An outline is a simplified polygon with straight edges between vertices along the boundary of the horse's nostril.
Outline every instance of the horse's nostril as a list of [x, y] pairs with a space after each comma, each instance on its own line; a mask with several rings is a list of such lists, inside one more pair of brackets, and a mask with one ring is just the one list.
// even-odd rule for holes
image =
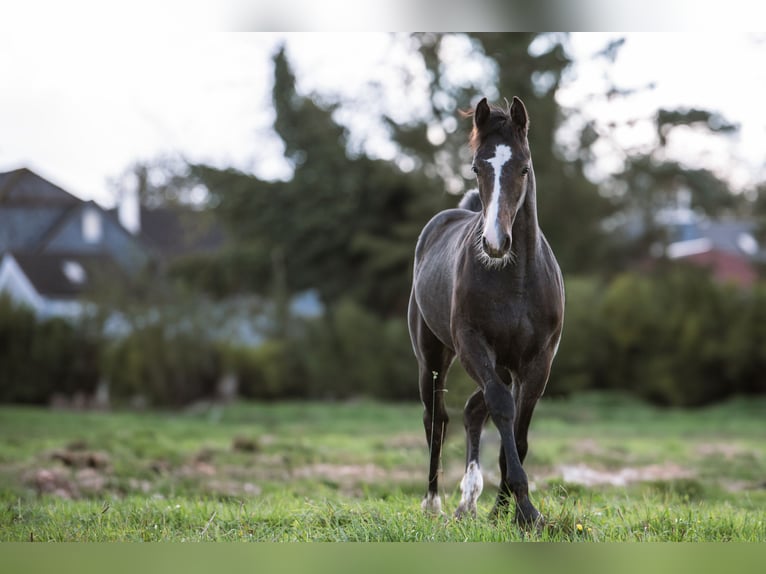
[[509, 235], [505, 235], [505, 236], [502, 243], [502, 248], [501, 246], [502, 251], [506, 252], [510, 249], [511, 243], [511, 239]]
[[488, 243], [485, 237], [482, 237], [482, 247], [486, 253], [487, 251], [488, 253], [489, 249]]

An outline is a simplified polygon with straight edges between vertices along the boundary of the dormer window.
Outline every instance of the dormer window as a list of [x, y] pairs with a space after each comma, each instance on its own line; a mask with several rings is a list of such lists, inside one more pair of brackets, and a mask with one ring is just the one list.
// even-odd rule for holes
[[85, 270], [79, 262], [67, 260], [62, 263], [62, 270], [69, 281], [74, 284], [81, 285], [85, 283], [86, 279], [86, 274]]
[[102, 219], [101, 214], [96, 208], [87, 208], [83, 211], [82, 218], [82, 233], [84, 241], [91, 244], [100, 242], [103, 234]]

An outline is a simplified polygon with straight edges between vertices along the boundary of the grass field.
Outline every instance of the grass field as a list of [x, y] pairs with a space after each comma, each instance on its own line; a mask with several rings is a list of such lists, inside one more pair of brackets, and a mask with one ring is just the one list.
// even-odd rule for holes
[[[199, 407], [185, 412], [151, 412], [83, 413], [0, 406], [0, 541], [522, 541], [766, 541], [766, 399], [742, 399], [702, 410], [658, 410], [621, 397], [588, 395], [571, 400], [542, 399], [532, 424], [527, 469], [533, 487], [532, 499], [547, 519], [545, 528], [524, 532], [508, 521], [492, 523], [486, 518], [496, 493], [498, 439], [492, 426], [485, 431], [482, 463], [486, 482], [477, 520], [423, 517], [419, 503], [425, 489], [427, 454], [419, 404], [383, 405], [370, 402], [249, 404]], [[450, 397], [452, 425], [443, 456], [443, 494], [445, 510], [451, 514], [459, 500], [464, 448], [460, 408], [462, 397]]]

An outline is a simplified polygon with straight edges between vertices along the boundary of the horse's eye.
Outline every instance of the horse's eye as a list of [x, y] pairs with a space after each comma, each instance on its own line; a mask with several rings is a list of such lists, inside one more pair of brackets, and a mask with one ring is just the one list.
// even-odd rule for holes
[[530, 171], [528, 166], [524, 166], [521, 171], [522, 175], [527, 175], [529, 172]]
[[479, 173], [479, 172], [478, 168], [474, 165], [472, 167], [473, 174], [474, 173], [478, 175]]

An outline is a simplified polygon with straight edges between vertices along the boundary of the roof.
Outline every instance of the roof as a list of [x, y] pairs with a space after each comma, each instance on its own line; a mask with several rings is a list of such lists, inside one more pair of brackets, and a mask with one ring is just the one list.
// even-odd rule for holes
[[95, 254], [85, 255], [77, 253], [36, 254], [24, 253], [11, 253], [19, 266], [38, 292], [43, 296], [65, 298], [77, 296], [90, 289], [101, 282], [118, 280], [125, 281], [126, 277], [119, 267], [109, 255], [103, 254]]
[[[140, 251], [150, 257], [155, 256], [166, 259], [171, 259], [197, 253], [211, 252], [220, 248], [225, 243], [225, 233], [209, 213], [180, 206], [168, 206], [152, 209], [141, 207], [140, 216], [140, 230], [136, 236], [124, 228], [115, 209], [106, 210], [89, 201], [83, 201], [28, 169], [21, 168], [0, 174], [0, 252], [27, 253], [41, 253], [59, 249], [61, 245], [51, 246], [51, 240], [61, 240], [60, 234], [72, 226], [73, 218], [78, 216], [86, 206], [90, 205], [99, 210], [112, 224], [109, 229], [120, 229]], [[97, 250], [102, 253], [110, 251], [115, 260], [124, 264], [122, 243], [113, 245], [116, 235], [111, 233], [102, 245], [85, 245], [82, 253], [91, 253]], [[73, 252], [77, 248], [71, 235], [64, 240], [63, 250]]]
[[760, 254], [761, 249], [755, 237], [756, 224], [748, 220], [720, 220], [707, 222], [701, 226], [701, 231], [711, 242], [714, 248], [725, 252], [738, 254], [747, 257], [755, 257]]
[[224, 231], [218, 223], [212, 218], [210, 213], [177, 206], [170, 206], [150, 209], [142, 206], [140, 214], [141, 224], [140, 237], [149, 245], [165, 258], [173, 258], [186, 255], [215, 251], [223, 245], [226, 239]]
[[762, 261], [766, 258], [766, 253], [762, 249], [755, 237], [756, 224], [752, 221], [728, 219], [730, 220], [706, 220], [695, 225], [693, 230], [688, 229], [682, 234], [676, 234], [680, 239], [668, 245], [666, 251], [669, 257], [673, 259], [686, 257], [711, 251], [721, 252], [747, 260]]
[[26, 168], [21, 168], [10, 172], [0, 173], [0, 250], [13, 251], [33, 251], [41, 249], [45, 246], [44, 238], [54, 229], [63, 224], [72, 212], [84, 203], [79, 199]]
[[65, 207], [79, 204], [82, 201], [63, 189], [38, 175], [27, 168], [21, 168], [8, 172], [0, 173], [0, 205], [4, 207], [30, 205], [42, 205], [51, 206], [56, 205]]

